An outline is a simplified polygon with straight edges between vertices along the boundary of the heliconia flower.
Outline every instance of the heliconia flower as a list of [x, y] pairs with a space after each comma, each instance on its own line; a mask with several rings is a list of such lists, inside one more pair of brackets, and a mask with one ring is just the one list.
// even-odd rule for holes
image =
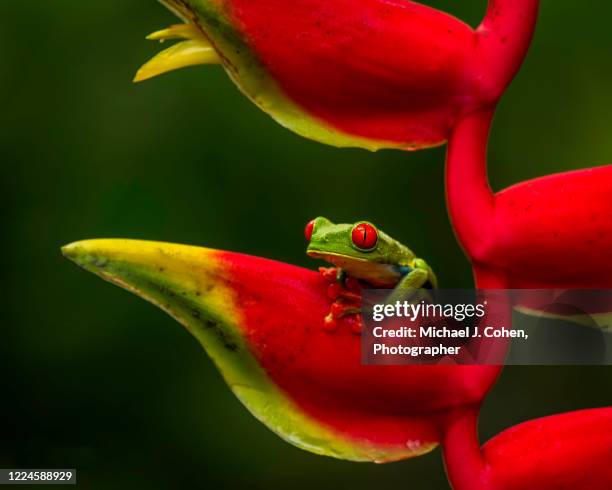
[[404, 0], [160, 0], [185, 22], [153, 34], [148, 38], [157, 40], [184, 39], [143, 66], [134, 80], [141, 81], [171, 70], [190, 65], [219, 63], [244, 94], [282, 125], [303, 136], [332, 145], [361, 147], [370, 149], [389, 148], [416, 149], [443, 144], [458, 117], [481, 106], [495, 103], [519, 67], [528, 46], [535, 23], [538, 0], [491, 0], [483, 22], [477, 30], [445, 13], [417, 3]]
[[579, 289], [612, 288], [612, 169], [611, 165], [556, 174], [520, 183], [494, 194], [488, 184], [486, 149], [492, 110], [485, 110], [473, 114], [463, 119], [454, 130], [449, 142], [447, 162], [447, 189], [448, 207], [455, 232], [474, 266], [479, 286], [521, 289]]
[[237, 397], [258, 419], [290, 443], [316, 453], [350, 460], [385, 462], [419, 455], [429, 451], [440, 441], [449, 412], [465, 406], [478, 407], [500, 370], [495, 366], [365, 366], [361, 364], [360, 336], [354, 332], [346, 318], [339, 319], [338, 328], [330, 332], [323, 323], [332, 301], [326, 294], [328, 282], [317, 272], [275, 261], [234, 253], [176, 244], [116, 239], [78, 242], [63, 248], [63, 254], [91, 272], [140, 296], [161, 308], [182, 324], [199, 340]]
[[564, 413], [525, 422], [504, 431], [489, 441], [480, 449], [470, 426], [457, 430], [455, 440], [445, 445], [445, 460], [448, 474], [454, 490], [609, 490], [612, 486], [612, 407]]

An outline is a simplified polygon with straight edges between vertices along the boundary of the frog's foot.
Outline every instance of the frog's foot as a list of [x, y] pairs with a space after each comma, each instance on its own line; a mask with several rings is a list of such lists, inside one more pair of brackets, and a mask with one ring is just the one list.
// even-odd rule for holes
[[335, 267], [319, 267], [319, 272], [324, 279], [330, 282], [336, 282], [338, 277], [339, 269]]
[[329, 331], [335, 330], [338, 326], [338, 320], [347, 316], [346, 320], [350, 325], [353, 332], [357, 334], [361, 333], [363, 326], [361, 316], [361, 307], [360, 302], [346, 302], [341, 299], [337, 299], [331, 306], [330, 311], [324, 320], [324, 328]]
[[363, 322], [362, 318], [360, 314], [354, 314], [346, 318], [346, 320], [349, 324], [352, 332], [357, 335], [361, 334], [363, 330]]

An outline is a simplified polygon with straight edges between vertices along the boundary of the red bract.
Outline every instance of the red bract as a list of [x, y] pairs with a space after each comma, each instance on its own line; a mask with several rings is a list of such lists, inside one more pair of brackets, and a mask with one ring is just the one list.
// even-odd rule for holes
[[481, 451], [474, 436], [473, 415], [467, 414], [462, 422], [454, 428], [453, 439], [447, 439], [445, 454], [447, 469], [455, 490], [609, 490], [612, 486], [612, 407], [565, 413], [534, 420], [520, 424], [501, 433], [485, 444]]
[[316, 272], [282, 263], [250, 256], [181, 245], [125, 240], [91, 240], [64, 247], [65, 255], [92, 272], [135, 293], [159, 306], [183, 324], [203, 345], [236, 395], [256, 417], [289, 442], [313, 452], [358, 461], [391, 461], [421, 454], [430, 450], [438, 443], [446, 423], [446, 413], [468, 406], [477, 407], [496, 378], [500, 368], [492, 366], [365, 366], [361, 364], [360, 337], [354, 333], [347, 319], [341, 319], [333, 333], [325, 330], [324, 321], [332, 300], [326, 295], [328, 282]]
[[[192, 0], [161, 0], [183, 19], [187, 25], [153, 34], [153, 39], [187, 38], [183, 48], [174, 48], [139, 72], [138, 81], [171, 69], [190, 64], [220, 62], [232, 79], [249, 98], [283, 125], [304, 136], [338, 146], [356, 146], [374, 149], [389, 147], [416, 149], [443, 143], [459, 117], [485, 104], [495, 103], [521, 63], [531, 37], [538, 4], [538, 0], [492, 0], [483, 23], [477, 30], [443, 12], [405, 0]], [[211, 50], [218, 54], [213, 60]]]
[[457, 236], [474, 266], [479, 285], [483, 287], [588, 289], [612, 287], [612, 166], [607, 166], [557, 174], [521, 183], [494, 194], [489, 187], [486, 170], [486, 148], [492, 109], [471, 114], [459, 123], [449, 142], [447, 169], [447, 187], [448, 207]]
[[482, 452], [496, 490], [556, 490], [560, 489], [583, 490], [609, 490], [612, 486], [612, 407], [572, 412], [529, 421], [504, 431], [485, 444]]

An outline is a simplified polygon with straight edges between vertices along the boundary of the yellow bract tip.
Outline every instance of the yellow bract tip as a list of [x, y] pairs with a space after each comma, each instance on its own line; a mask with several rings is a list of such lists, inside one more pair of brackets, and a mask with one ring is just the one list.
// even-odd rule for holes
[[146, 39], [163, 41], [173, 39], [196, 39], [203, 38], [203, 34], [199, 30], [194, 24], [178, 24], [152, 33], [147, 36]]
[[159, 53], [139, 69], [133, 81], [137, 83], [171, 71], [190, 66], [206, 64], [220, 64], [221, 60], [213, 47], [203, 38], [199, 38], [191, 40], [180, 42]]

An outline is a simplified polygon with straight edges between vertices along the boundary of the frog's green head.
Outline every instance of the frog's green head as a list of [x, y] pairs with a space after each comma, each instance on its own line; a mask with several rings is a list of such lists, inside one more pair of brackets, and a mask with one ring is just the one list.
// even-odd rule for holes
[[335, 224], [323, 217], [319, 217], [306, 224], [305, 235], [309, 242], [307, 253], [310, 257], [322, 259], [344, 270], [351, 275], [360, 279], [368, 280], [374, 284], [394, 284], [398, 278], [397, 266], [408, 265], [415, 257], [409, 249], [368, 222], [362, 221], [352, 224]]

